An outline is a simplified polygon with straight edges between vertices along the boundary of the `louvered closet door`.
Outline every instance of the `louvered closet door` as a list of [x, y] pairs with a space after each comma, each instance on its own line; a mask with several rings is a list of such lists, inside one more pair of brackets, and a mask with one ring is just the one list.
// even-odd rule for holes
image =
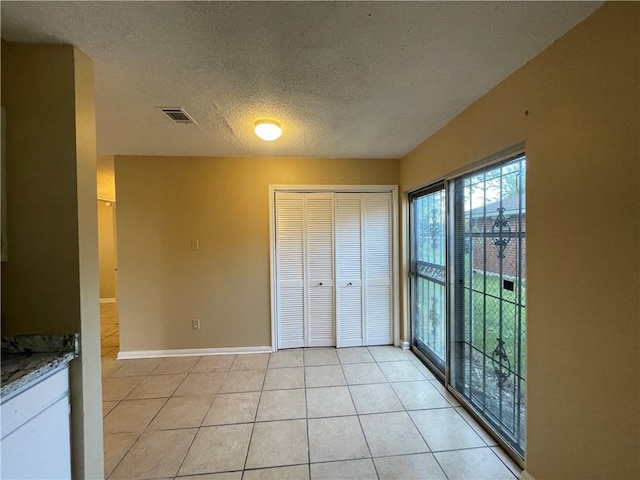
[[278, 192], [275, 199], [276, 205], [276, 272], [277, 290], [276, 307], [278, 342], [278, 348], [290, 348], [303, 347], [305, 343], [304, 314], [304, 211], [305, 199], [304, 194], [296, 193], [284, 193]]
[[305, 193], [306, 203], [306, 231], [307, 301], [306, 317], [307, 321], [307, 339], [306, 346], [335, 346], [333, 277], [334, 269], [333, 242], [333, 220], [334, 204], [333, 193]]
[[336, 309], [337, 347], [361, 346], [364, 344], [363, 335], [362, 254], [362, 195], [358, 193], [335, 193], [336, 264]]
[[365, 340], [365, 345], [383, 345], [393, 343], [391, 305], [392, 284], [391, 279], [391, 193], [367, 193], [362, 195], [363, 203], [364, 286], [365, 306], [364, 318]]

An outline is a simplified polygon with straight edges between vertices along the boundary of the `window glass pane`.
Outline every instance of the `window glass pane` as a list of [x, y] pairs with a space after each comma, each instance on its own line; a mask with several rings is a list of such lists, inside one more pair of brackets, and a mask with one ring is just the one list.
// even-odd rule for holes
[[524, 155], [457, 180], [453, 187], [454, 204], [453, 239], [453, 306], [451, 345], [453, 356], [451, 366], [450, 383], [472, 407], [518, 452], [523, 456], [525, 445], [525, 389], [526, 311], [525, 302], [526, 280], [526, 203], [525, 188], [526, 160]]
[[413, 247], [412, 264], [412, 288], [411, 292], [412, 310], [413, 346], [429, 359], [432, 364], [443, 373], [446, 359], [446, 292], [445, 288], [446, 242], [446, 203], [444, 185], [440, 186], [412, 196], [411, 207], [412, 222], [411, 237]]

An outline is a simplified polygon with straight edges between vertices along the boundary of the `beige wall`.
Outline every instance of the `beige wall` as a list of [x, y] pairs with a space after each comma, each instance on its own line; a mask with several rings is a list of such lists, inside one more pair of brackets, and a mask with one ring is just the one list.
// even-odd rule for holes
[[97, 160], [97, 196], [102, 199], [114, 202], [116, 200], [115, 195], [115, 182], [114, 161], [114, 157], [110, 155], [98, 155]]
[[[76, 152], [74, 90], [74, 69], [73, 48], [63, 46], [39, 47], [2, 42], [2, 103], [6, 107], [7, 123], [7, 225], [10, 256], [3, 266], [2, 324], [3, 334], [28, 333], [66, 333], [80, 331], [79, 309], [78, 228], [76, 181]], [[60, 188], [65, 182], [70, 188]]]
[[9, 250], [8, 262], [2, 266], [2, 335], [42, 333], [54, 334], [80, 332], [82, 339], [82, 358], [71, 362], [72, 446], [75, 478], [101, 478], [103, 465], [98, 293], [98, 266], [96, 204], [96, 150], [93, 65], [90, 59], [69, 45], [29, 45], [9, 43], [2, 41], [2, 103], [7, 109], [7, 223]]
[[[273, 184], [398, 184], [398, 160], [363, 160], [276, 158], [183, 158], [161, 157], [116, 157], [118, 273], [118, 292], [121, 351], [190, 348], [208, 348], [270, 345], [269, 229], [268, 186]], [[192, 318], [201, 318], [201, 330], [191, 330]], [[200, 251], [190, 250], [191, 239], [199, 239]]]
[[507, 79], [401, 160], [401, 187], [405, 192], [520, 142], [526, 142], [527, 165], [528, 363], [526, 470], [537, 479], [640, 478], [639, 315], [639, 236], [640, 190], [639, 186], [640, 130], [640, 7], [638, 3], [607, 4]]
[[99, 262], [100, 284], [100, 298], [115, 298], [116, 278], [115, 239], [114, 224], [115, 204], [112, 202], [107, 202], [102, 200], [98, 200], [98, 222], [99, 244]]

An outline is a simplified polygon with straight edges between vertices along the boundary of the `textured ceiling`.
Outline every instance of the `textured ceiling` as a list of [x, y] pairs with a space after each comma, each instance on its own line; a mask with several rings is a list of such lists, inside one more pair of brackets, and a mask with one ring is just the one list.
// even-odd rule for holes
[[[601, 5], [595, 2], [208, 2], [1, 2], [2, 37], [10, 41], [72, 43], [95, 61], [98, 150], [100, 154], [227, 156], [271, 155], [329, 157], [401, 157]], [[252, 134], [253, 122], [263, 116], [280, 120], [285, 133], [278, 141], [267, 144]], [[197, 121], [198, 125], [174, 125], [155, 108], [181, 106]]]

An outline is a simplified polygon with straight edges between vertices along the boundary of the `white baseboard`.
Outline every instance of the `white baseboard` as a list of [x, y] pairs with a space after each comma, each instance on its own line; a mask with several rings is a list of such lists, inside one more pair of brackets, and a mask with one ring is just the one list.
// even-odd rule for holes
[[522, 471], [521, 476], [520, 474], [519, 480], [535, 480], [535, 478], [529, 473], [525, 470], [526, 471]]
[[116, 298], [100, 298], [100, 299], [99, 303], [101, 304], [112, 303], [116, 303]]
[[405, 341], [400, 341], [401, 345], [400, 345], [403, 350], [407, 350], [410, 349], [410, 345], [409, 342]]
[[272, 353], [271, 346], [257, 346], [253, 347], [239, 347], [217, 348], [183, 349], [157, 350], [129, 351], [119, 351], [117, 359], [121, 360], [126, 359], [156, 358], [167, 357], [196, 356], [226, 355], [239, 354]]

